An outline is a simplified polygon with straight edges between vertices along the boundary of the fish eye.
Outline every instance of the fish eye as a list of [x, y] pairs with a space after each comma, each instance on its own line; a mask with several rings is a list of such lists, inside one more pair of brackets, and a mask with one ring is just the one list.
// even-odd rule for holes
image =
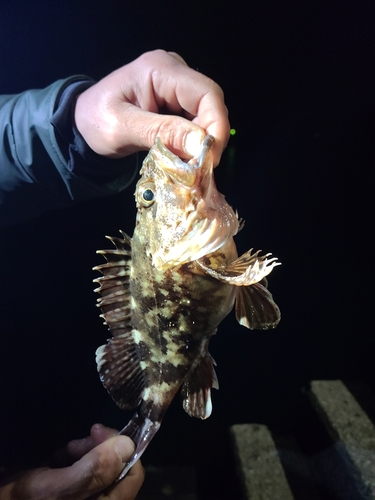
[[139, 189], [138, 194], [138, 200], [140, 204], [144, 207], [149, 207], [154, 203], [155, 199], [155, 186], [153, 182], [147, 182]]
[[143, 191], [142, 196], [143, 201], [148, 202], [149, 202], [153, 201], [154, 197], [154, 192], [152, 190], [148, 188]]

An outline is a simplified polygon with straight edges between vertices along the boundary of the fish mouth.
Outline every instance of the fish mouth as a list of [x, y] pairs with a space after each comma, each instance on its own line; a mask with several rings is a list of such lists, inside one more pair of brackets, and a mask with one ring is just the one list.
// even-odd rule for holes
[[[152, 156], [169, 180], [176, 185], [176, 192], [180, 193], [180, 197], [176, 203], [179, 217], [175, 219], [172, 232], [171, 226], [161, 228], [161, 237], [156, 251], [152, 252], [153, 264], [160, 269], [164, 269], [196, 260], [217, 250], [237, 233], [239, 225], [237, 216], [216, 187], [213, 172], [212, 146], [214, 142], [214, 136], [207, 135], [203, 141], [200, 153], [186, 163], [166, 148], [158, 138]], [[171, 210], [171, 206], [167, 205], [165, 211]]]
[[202, 143], [202, 148], [200, 154], [189, 161], [185, 162], [165, 147], [160, 138], [156, 138], [154, 151], [155, 161], [158, 161], [163, 170], [175, 181], [180, 183], [187, 187], [192, 187], [195, 183], [197, 179], [197, 174], [199, 170], [201, 170], [203, 165], [208, 163], [208, 157], [211, 153], [211, 148], [215, 140], [213, 136], [207, 134]]

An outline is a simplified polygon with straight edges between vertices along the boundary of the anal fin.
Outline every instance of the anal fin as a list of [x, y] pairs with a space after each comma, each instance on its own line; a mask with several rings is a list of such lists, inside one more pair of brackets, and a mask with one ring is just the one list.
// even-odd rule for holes
[[199, 363], [192, 372], [184, 383], [181, 390], [181, 394], [183, 402], [183, 408], [190, 416], [198, 418], [205, 419], [210, 416], [212, 411], [211, 392], [211, 388], [219, 389], [218, 381], [214, 367], [215, 362], [208, 352], [205, 357], [201, 359]]

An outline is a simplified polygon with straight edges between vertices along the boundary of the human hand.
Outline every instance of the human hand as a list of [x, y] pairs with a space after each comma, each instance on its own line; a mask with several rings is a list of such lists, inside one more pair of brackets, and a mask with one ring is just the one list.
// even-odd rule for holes
[[[199, 154], [201, 142], [208, 133], [216, 138], [213, 148], [214, 163], [216, 167], [229, 138], [229, 127], [228, 114], [221, 88], [213, 81], [202, 74], [188, 67], [183, 59], [175, 53], [156, 50], [142, 55], [137, 59], [113, 72], [78, 96], [75, 111], [75, 120], [77, 128], [89, 146], [98, 154], [115, 158], [119, 158], [141, 150], [149, 150], [158, 136], [167, 148], [182, 158], [190, 158]], [[171, 114], [159, 114], [166, 112]]]
[[90, 436], [84, 439], [72, 441], [68, 444], [64, 454], [65, 458], [69, 457], [70, 461], [77, 460], [71, 466], [60, 468], [41, 468], [23, 472], [9, 479], [7, 483], [0, 486], [0, 500], [61, 500], [134, 500], [143, 482], [144, 476], [143, 467], [139, 461], [135, 464], [122, 481], [114, 483], [134, 450], [134, 445], [128, 436], [117, 436], [117, 431], [105, 427], [96, 423], [91, 429]]

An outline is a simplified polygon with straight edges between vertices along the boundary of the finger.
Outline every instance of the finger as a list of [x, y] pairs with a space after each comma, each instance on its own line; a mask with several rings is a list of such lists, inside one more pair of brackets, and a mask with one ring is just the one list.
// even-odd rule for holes
[[[165, 108], [174, 114], [182, 114], [189, 118], [207, 134], [212, 134], [216, 138], [213, 149], [215, 166], [219, 161], [221, 154], [229, 139], [229, 133], [230, 127], [222, 89], [211, 79], [187, 66], [179, 55], [158, 50], [144, 54], [128, 66], [130, 78], [122, 88], [128, 102], [148, 111], [156, 113], [161, 109]], [[180, 142], [186, 137], [178, 130], [179, 137], [169, 141], [169, 145], [180, 151], [184, 149], [184, 144]], [[149, 74], [150, 78], [139, 83], [135, 93], [133, 82], [137, 80], [139, 75]], [[194, 130], [192, 126], [186, 125], [189, 131]], [[173, 135], [173, 130], [164, 135]], [[147, 143], [147, 148], [153, 146]], [[117, 76], [121, 77], [121, 71]], [[118, 115], [117, 119], [122, 119]]]
[[[124, 481], [127, 481], [127, 486], [129, 493], [132, 493], [135, 497], [138, 493], [144, 481], [145, 477], [145, 470], [140, 460], [138, 460], [129, 471], [127, 475], [124, 479]], [[129, 497], [132, 498], [134, 497]]]
[[68, 455], [72, 458], [78, 459], [87, 453], [96, 446], [100, 444], [104, 441], [118, 434], [118, 430], [106, 427], [99, 423], [92, 425], [90, 432], [90, 436], [80, 439], [73, 440], [68, 443], [66, 449]]
[[[83, 500], [102, 491], [113, 484], [134, 451], [134, 445], [128, 436], [116, 436], [104, 442], [92, 450], [78, 461], [69, 467], [58, 469], [37, 469], [29, 472], [22, 476], [22, 480], [17, 482], [14, 486], [14, 490], [17, 494], [16, 498], [37, 498], [41, 500], [54, 498], [59, 499], [68, 498], [72, 500]], [[141, 477], [137, 480], [141, 484]]]
[[[87, 488], [81, 484], [77, 490], [77, 486], [68, 468], [62, 469], [35, 469], [17, 475], [9, 479], [8, 483], [3, 483], [0, 487], [0, 498], [9, 499], [13, 499], [38, 498], [38, 500], [64, 499], [75, 500], [84, 500], [88, 499], [95, 500], [131, 500], [135, 499], [144, 481], [144, 470], [139, 460], [130, 470], [125, 478], [121, 481], [117, 483], [112, 482], [104, 491], [100, 492], [101, 484], [96, 488]], [[116, 474], [115, 480], [121, 472], [123, 464]], [[98, 491], [92, 495], [93, 489]]]
[[[206, 135], [206, 131], [196, 123], [181, 117], [168, 115], [161, 115], [142, 110], [135, 106], [130, 118], [129, 110], [123, 113], [123, 119], [118, 120], [116, 130], [112, 130], [111, 134], [113, 145], [111, 157], [120, 157], [128, 155], [138, 151], [149, 150], [153, 145], [158, 136], [164, 145], [171, 151], [178, 156], [185, 159], [189, 159], [200, 154], [203, 140]], [[224, 146], [223, 142], [219, 143], [213, 149], [214, 153], [213, 158], [214, 166], [218, 166]], [[209, 127], [208, 133], [215, 136], [215, 142], [218, 141], [212, 126], [212, 133]], [[138, 115], [137, 119], [134, 115]]]
[[127, 109], [123, 109], [122, 118], [117, 121], [117, 131], [111, 135], [116, 145], [121, 144], [120, 149], [115, 153], [119, 156], [132, 153], [136, 151], [150, 149], [153, 145], [158, 136], [165, 146], [174, 153], [183, 158], [190, 158], [199, 154], [201, 148], [201, 144], [206, 134], [204, 130], [194, 123], [184, 118], [178, 116], [162, 115], [143, 110], [135, 106], [127, 104]]
[[178, 54], [174, 52], [168, 51], [167, 54], [172, 57], [176, 59], [178, 61], [187, 66], [188, 66], [184, 59]]
[[95, 445], [91, 436], [80, 439], [76, 439], [69, 442], [66, 447], [67, 454], [72, 458], [76, 460], [79, 459], [91, 450]]
[[99, 445], [100, 444], [106, 440], [117, 435], [118, 434], [118, 430], [116, 429], [107, 427], [99, 423], [92, 425], [90, 432], [90, 435], [95, 446]]
[[166, 59], [162, 51], [157, 51], [157, 55], [166, 61], [157, 61], [164, 71], [153, 71], [152, 74], [155, 99], [159, 105], [166, 105], [171, 111], [176, 112], [179, 108], [184, 110], [185, 114], [194, 117], [193, 121], [203, 129], [206, 133], [214, 136], [216, 140], [214, 146], [214, 159], [217, 164], [228, 141], [230, 127], [228, 117], [228, 111], [225, 105], [223, 91], [213, 80], [187, 66], [184, 60], [177, 54]]
[[134, 451], [134, 443], [126, 436], [116, 436], [104, 442], [95, 448], [70, 467], [71, 483], [75, 485], [75, 490], [79, 500], [86, 498], [91, 495], [100, 492], [113, 484]]
[[145, 473], [144, 469], [140, 461], [137, 461], [133, 466], [123, 480], [117, 483], [115, 483], [99, 495], [95, 495], [89, 500], [131, 500], [135, 499], [144, 481]]

